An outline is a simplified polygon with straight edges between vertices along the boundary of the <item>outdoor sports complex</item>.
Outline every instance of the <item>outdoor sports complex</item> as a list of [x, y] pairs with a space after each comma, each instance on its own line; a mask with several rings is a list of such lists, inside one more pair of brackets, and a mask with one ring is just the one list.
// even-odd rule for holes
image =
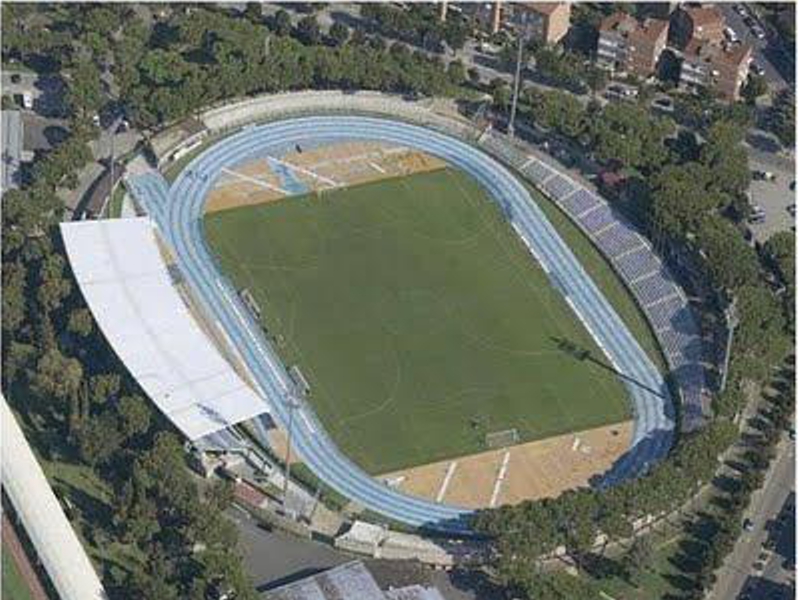
[[[290, 434], [293, 453], [323, 482], [361, 507], [413, 526], [463, 531], [473, 509], [553, 495], [576, 485], [608, 485], [639, 474], [670, 451], [676, 427], [693, 428], [701, 421], [705, 387], [699, 331], [685, 296], [645, 240], [601, 199], [542, 156], [523, 155], [490, 131], [469, 140], [403, 119], [340, 113], [286, 115], [218, 130], [170, 170], [171, 184], [155, 167], [128, 171], [126, 185], [142, 214], [139, 218], [65, 225], [61, 228], [77, 281], [109, 342], [148, 395], [190, 440], [210, 448], [241, 443], [240, 426], [279, 456]], [[626, 298], [646, 327], [635, 327], [618, 297], [612, 303], [547, 215], [555, 205], [592, 244], [590, 251], [605, 258], [604, 268], [627, 286]], [[661, 355], [645, 348], [656, 339]]]

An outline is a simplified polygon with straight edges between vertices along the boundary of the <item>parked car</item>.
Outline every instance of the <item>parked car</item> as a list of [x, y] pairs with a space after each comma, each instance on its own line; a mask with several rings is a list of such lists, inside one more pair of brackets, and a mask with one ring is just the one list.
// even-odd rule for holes
[[756, 25], [751, 30], [754, 36], [760, 40], [763, 40], [766, 36], [765, 32], [761, 27]]
[[752, 179], [759, 181], [774, 181], [776, 177], [775, 178], [775, 174], [769, 171], [761, 170], [752, 170]]
[[748, 518], [745, 518], [743, 522], [743, 530], [746, 532], [752, 532], [754, 529], [754, 524], [752, 520]]
[[757, 75], [762, 76], [765, 74], [765, 70], [762, 66], [755, 62], [751, 62], [750, 66], [749, 68], [751, 72]]
[[16, 84], [20, 83], [21, 79], [21, 78], [20, 74], [16, 73], [12, 73], [14, 74], [11, 74], [10, 79], [12, 83]]
[[729, 42], [734, 43], [738, 42], [740, 40], [739, 39], [735, 31], [730, 27], [726, 27], [724, 31], [724, 33]]
[[788, 206], [787, 205], [787, 210], [793, 218], [796, 214], [796, 205], [797, 204], [793, 203]]

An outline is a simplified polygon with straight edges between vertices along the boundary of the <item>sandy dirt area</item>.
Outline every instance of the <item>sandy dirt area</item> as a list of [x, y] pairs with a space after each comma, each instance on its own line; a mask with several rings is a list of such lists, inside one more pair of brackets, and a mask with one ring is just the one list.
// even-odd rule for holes
[[294, 151], [273, 160], [262, 158], [223, 171], [209, 194], [205, 207], [205, 212], [213, 212], [241, 206], [265, 203], [292, 195], [291, 187], [284, 182], [278, 172], [290, 173], [293, 183], [310, 192], [320, 192], [325, 190], [377, 181], [384, 179], [444, 168], [447, 164], [440, 159], [408, 148], [393, 146], [385, 143], [368, 141], [364, 142], [343, 142], [300, 151]]
[[[527, 499], [554, 497], [566, 490], [588, 485], [592, 477], [606, 471], [629, 448], [634, 423], [627, 421], [606, 426], [531, 442], [420, 466], [380, 476], [382, 480], [394, 481], [399, 489], [423, 497], [472, 508], [489, 507], [503, 465], [505, 453], [509, 453], [504, 477], [498, 488], [494, 505], [515, 504]], [[452, 472], [442, 494], [442, 488], [450, 468]], [[455, 462], [455, 469], [449, 466]]]

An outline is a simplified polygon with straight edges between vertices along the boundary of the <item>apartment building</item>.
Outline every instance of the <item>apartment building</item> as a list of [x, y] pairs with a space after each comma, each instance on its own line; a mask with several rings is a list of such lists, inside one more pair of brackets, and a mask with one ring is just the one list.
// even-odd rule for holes
[[624, 71], [640, 77], [648, 78], [654, 74], [659, 58], [667, 43], [669, 23], [663, 20], [648, 18], [641, 22], [626, 13], [618, 12], [604, 18], [599, 27], [596, 58], [598, 65], [616, 71]]
[[725, 20], [724, 14], [718, 6], [707, 6], [703, 7], [682, 7], [673, 13], [670, 34], [670, 40], [677, 48], [684, 48], [693, 40], [704, 42], [720, 43], [724, 40]]
[[746, 81], [752, 56], [752, 47], [745, 44], [732, 44], [722, 41], [716, 42], [692, 39], [683, 51], [683, 59], [681, 65], [680, 84], [689, 89], [706, 88], [728, 102], [738, 100], [741, 87]]
[[527, 2], [525, 3], [510, 3], [503, 5], [503, 9], [506, 22], [515, 27], [522, 27], [527, 31], [531, 38], [547, 44], [557, 44], [567, 33], [570, 26], [571, 4], [567, 2]]
[[[470, 3], [458, 4], [462, 11], [473, 16], [488, 30], [492, 33], [496, 33], [503, 28], [518, 29], [523, 28], [529, 36], [546, 44], [556, 44], [566, 35], [570, 26], [571, 4], [567, 2], [503, 2], [497, 1], [488, 3]], [[445, 19], [448, 3], [444, 3], [441, 9], [441, 17]]]

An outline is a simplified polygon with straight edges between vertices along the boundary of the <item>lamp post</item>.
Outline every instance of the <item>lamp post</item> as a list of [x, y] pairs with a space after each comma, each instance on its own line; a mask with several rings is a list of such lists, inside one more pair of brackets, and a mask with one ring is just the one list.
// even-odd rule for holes
[[523, 49], [524, 42], [528, 33], [527, 14], [523, 13], [520, 17], [521, 21], [518, 36], [518, 43], [516, 64], [513, 91], [511, 112], [508, 127], [508, 135], [513, 138], [514, 136], [514, 124], [516, 116], [520, 84]]
[[736, 298], [734, 298], [725, 310], [725, 314], [728, 333], [727, 338], [722, 377], [720, 385], [720, 393], [724, 392], [728, 377], [730, 358], [735, 329], [739, 322], [736, 307]]
[[289, 410], [289, 417], [287, 437], [287, 442], [285, 458], [284, 472], [283, 501], [284, 506], [286, 506], [288, 492], [288, 488], [290, 476], [290, 460], [292, 437], [294, 425], [294, 414], [296, 409], [301, 406], [290, 390], [285, 393], [284, 399]]

